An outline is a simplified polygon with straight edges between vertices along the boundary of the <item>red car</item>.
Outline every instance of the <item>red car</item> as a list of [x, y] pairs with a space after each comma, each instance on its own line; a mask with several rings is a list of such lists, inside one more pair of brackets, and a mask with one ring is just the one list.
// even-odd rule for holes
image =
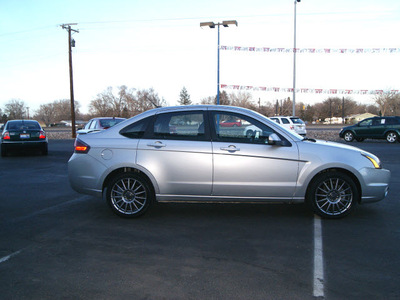
[[223, 127], [241, 127], [242, 125], [241, 121], [239, 120], [233, 121], [235, 120], [227, 120], [229, 121], [224, 121], [220, 123], [220, 126]]

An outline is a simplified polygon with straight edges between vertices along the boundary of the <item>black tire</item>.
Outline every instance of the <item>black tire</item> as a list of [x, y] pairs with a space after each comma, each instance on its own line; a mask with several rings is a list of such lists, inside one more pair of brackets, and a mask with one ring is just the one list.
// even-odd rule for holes
[[137, 173], [127, 172], [128, 173], [123, 173], [116, 176], [109, 181], [106, 187], [105, 192], [106, 199], [114, 213], [122, 217], [133, 218], [143, 215], [149, 208], [154, 200], [154, 194], [147, 179]]
[[353, 132], [349, 131], [346, 131], [343, 136], [344, 140], [347, 142], [352, 142], [354, 139], [355, 138]]
[[253, 130], [249, 129], [248, 131], [247, 129], [246, 136], [248, 138], [252, 138], [254, 133]]
[[306, 201], [313, 211], [316, 214], [324, 218], [332, 219], [336, 219], [344, 217], [351, 213], [356, 208], [359, 198], [359, 192], [353, 179], [347, 175], [343, 173], [335, 171], [324, 173], [318, 176], [310, 183], [306, 197]]
[[392, 143], [396, 143], [394, 142], [398, 141], [398, 134], [396, 132], [392, 131], [391, 131], [386, 134], [386, 138], [387, 142]]
[[6, 145], [2, 144], [1, 145], [1, 155], [2, 157], [6, 157], [7, 156], [7, 152]]

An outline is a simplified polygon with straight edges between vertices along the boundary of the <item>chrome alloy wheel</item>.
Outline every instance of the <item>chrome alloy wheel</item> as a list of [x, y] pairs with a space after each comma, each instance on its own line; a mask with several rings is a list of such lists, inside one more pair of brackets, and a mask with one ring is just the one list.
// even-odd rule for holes
[[114, 208], [119, 212], [124, 215], [131, 215], [136, 214], [142, 210], [145, 207], [148, 200], [147, 190], [143, 183], [133, 178], [127, 177], [123, 177], [114, 183], [112, 187], [110, 195], [111, 199], [111, 203]]
[[315, 193], [315, 203], [318, 208], [322, 213], [330, 216], [334, 216], [341, 215], [346, 212], [350, 209], [354, 200], [353, 190], [347, 181], [339, 178], [333, 178], [331, 177], [321, 182], [317, 187]]
[[397, 141], [398, 137], [397, 133], [395, 132], [389, 132], [388, 134], [387, 132], [386, 139], [389, 143], [393, 143]]
[[344, 140], [347, 142], [352, 142], [354, 139], [354, 134], [352, 132], [348, 131], [344, 133]]

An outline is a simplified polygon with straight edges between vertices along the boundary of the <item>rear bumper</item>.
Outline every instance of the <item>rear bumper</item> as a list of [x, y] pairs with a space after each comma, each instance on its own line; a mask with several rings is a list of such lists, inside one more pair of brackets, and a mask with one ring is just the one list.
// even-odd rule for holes
[[47, 145], [48, 143], [47, 138], [46, 140], [34, 141], [2, 141], [1, 145], [3, 146], [1, 147], [6, 147], [7, 150], [15, 150], [34, 149], [41, 149]]

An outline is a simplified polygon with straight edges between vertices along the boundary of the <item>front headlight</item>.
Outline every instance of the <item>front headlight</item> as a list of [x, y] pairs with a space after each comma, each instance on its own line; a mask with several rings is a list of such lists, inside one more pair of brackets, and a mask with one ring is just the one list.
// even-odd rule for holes
[[371, 161], [371, 162], [376, 169], [381, 169], [381, 163], [378, 157], [374, 156], [373, 156], [370, 154], [362, 152], [361, 155], [362, 155]]

